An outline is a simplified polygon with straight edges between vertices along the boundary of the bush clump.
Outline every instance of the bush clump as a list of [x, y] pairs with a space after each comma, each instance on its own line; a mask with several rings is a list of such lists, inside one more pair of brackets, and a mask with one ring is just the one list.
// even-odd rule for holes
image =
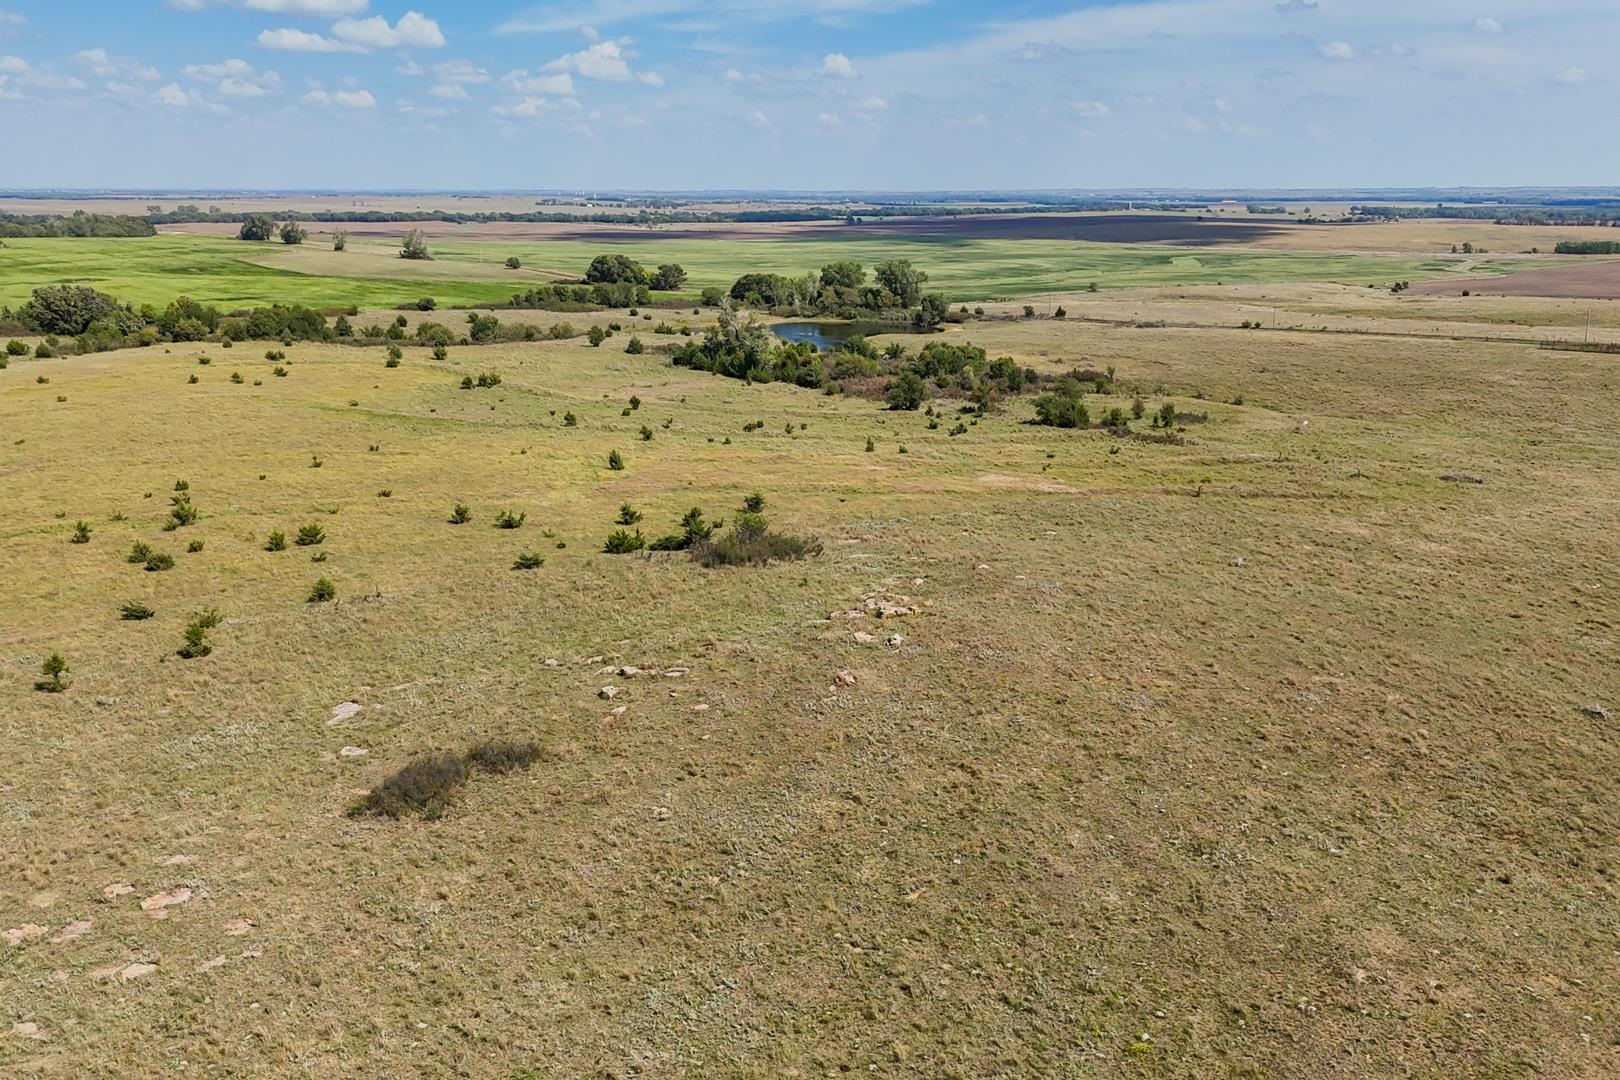
[[465, 503], [457, 503], [454, 507], [448, 522], [453, 525], [458, 525], [467, 523], [471, 521], [471, 514], [470, 509]]
[[503, 774], [527, 768], [543, 756], [540, 746], [528, 741], [512, 741], [501, 740], [482, 742], [471, 747], [462, 759], [467, 768], [493, 774]]
[[451, 754], [437, 753], [416, 759], [372, 788], [370, 792], [349, 810], [349, 816], [376, 816], [398, 819], [411, 814], [417, 814], [428, 820], [436, 820], [447, 810], [457, 789], [465, 783], [467, 771], [462, 761]]
[[335, 599], [336, 592], [334, 584], [327, 577], [321, 577], [314, 585], [307, 599], [307, 603], [326, 603]]
[[609, 535], [604, 545], [603, 552], [607, 554], [627, 554], [642, 550], [646, 545], [645, 538], [639, 529], [632, 532], [626, 529], [620, 529]]
[[704, 567], [762, 565], [774, 562], [798, 561], [821, 554], [824, 547], [819, 539], [799, 537], [770, 531], [764, 515], [745, 511], [735, 516], [732, 530], [722, 536], [694, 544], [691, 549], [692, 558]]
[[270, 533], [265, 546], [265, 550], [271, 552], [279, 552], [287, 549], [287, 543], [285, 533], [278, 530]]
[[155, 613], [153, 609], [145, 604], [137, 601], [128, 601], [120, 609], [120, 618], [124, 621], [143, 621], [154, 617]]
[[295, 542], [299, 546], [307, 547], [312, 546], [317, 546], [323, 543], [326, 537], [323, 527], [316, 523], [311, 523], [301, 527], [298, 531]]
[[526, 520], [526, 512], [519, 514], [514, 514], [509, 510], [502, 510], [496, 517], [495, 521], [496, 527], [503, 529], [516, 529], [521, 527]]
[[538, 569], [544, 564], [544, 558], [535, 553], [520, 553], [512, 566], [513, 570], [531, 570]]
[[65, 691], [70, 684], [63, 677], [70, 667], [59, 652], [54, 652], [42, 662], [40, 670], [43, 677], [33, 684], [36, 691], [51, 693], [59, 693]]

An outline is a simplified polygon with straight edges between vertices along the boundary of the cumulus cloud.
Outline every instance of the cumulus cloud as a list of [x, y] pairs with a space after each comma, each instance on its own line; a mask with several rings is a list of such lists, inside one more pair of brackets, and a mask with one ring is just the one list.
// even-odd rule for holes
[[502, 85], [513, 93], [528, 96], [550, 96], [571, 97], [575, 95], [575, 88], [572, 76], [566, 73], [547, 75], [537, 75], [521, 69], [510, 72], [501, 79]]
[[553, 99], [537, 96], [529, 96], [516, 101], [493, 106], [491, 111], [498, 116], [529, 119], [556, 112], [578, 108], [577, 103], [570, 98]]
[[1556, 76], [1556, 81], [1566, 85], [1578, 85], [1587, 82], [1588, 74], [1585, 69], [1578, 67], [1567, 67]]
[[888, 102], [883, 98], [876, 96], [870, 96], [863, 99], [856, 104], [857, 109], [866, 112], [872, 112], [885, 110], [888, 106]]
[[317, 89], [305, 94], [299, 99], [301, 103], [309, 106], [322, 107], [338, 106], [354, 109], [370, 109], [375, 107], [377, 103], [375, 97], [367, 90], [341, 90], [329, 92]]
[[433, 75], [442, 82], [448, 82], [472, 84], [483, 84], [491, 82], [491, 78], [487, 70], [480, 68], [466, 60], [455, 60], [434, 64]]
[[430, 95], [447, 100], [467, 100], [470, 95], [462, 84], [454, 82], [445, 82], [434, 85], [429, 91]]
[[333, 25], [332, 32], [337, 39], [368, 49], [439, 48], [447, 43], [436, 21], [416, 11], [407, 11], [392, 27], [382, 15], [364, 19], [342, 19]]
[[101, 78], [114, 78], [126, 81], [153, 82], [160, 78], [157, 70], [131, 58], [112, 56], [103, 48], [94, 48], [75, 53], [73, 59]]
[[1335, 60], [1353, 60], [1356, 54], [1354, 48], [1351, 44], [1339, 41], [1322, 44], [1319, 48], [1319, 53], [1325, 58]]
[[22, 86], [53, 90], [83, 90], [86, 84], [78, 78], [59, 75], [49, 70], [32, 66], [23, 58], [15, 56], [0, 56], [0, 76], [10, 83], [9, 96], [15, 98], [20, 96], [15, 87]]
[[1495, 34], [1500, 34], [1504, 32], [1504, 25], [1495, 18], [1487, 17], [1482, 17], [1474, 20], [1474, 29], [1482, 33]]
[[635, 52], [624, 47], [622, 41], [607, 40], [597, 42], [578, 52], [567, 54], [545, 65], [547, 71], [571, 72], [585, 78], [606, 81], [629, 81], [634, 79], [649, 85], [662, 85], [662, 79], [654, 72], [632, 72], [629, 61], [638, 58]]
[[847, 55], [838, 52], [826, 55], [823, 59], [820, 70], [823, 75], [841, 78], [849, 78], [854, 77], [856, 73], [853, 63]]
[[262, 97], [280, 89], [281, 79], [276, 71], [259, 72], [251, 65], [240, 59], [234, 58], [214, 64], [188, 65], [184, 70], [185, 76], [196, 81], [213, 83], [219, 92], [229, 97], [248, 98]]
[[1104, 102], [1087, 100], [1077, 100], [1072, 103], [1073, 110], [1082, 117], [1093, 118], [1107, 116], [1111, 110]]
[[260, 31], [256, 41], [259, 47], [268, 50], [317, 53], [364, 52], [364, 48], [358, 45], [291, 28]]

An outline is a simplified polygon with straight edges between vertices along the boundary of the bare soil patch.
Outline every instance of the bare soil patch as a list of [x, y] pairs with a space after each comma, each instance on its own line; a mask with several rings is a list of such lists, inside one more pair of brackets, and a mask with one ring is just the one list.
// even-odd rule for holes
[[1580, 299], [1620, 299], [1620, 260], [1598, 260], [1590, 263], [1526, 270], [1493, 278], [1434, 281], [1412, 285], [1409, 291], [1413, 294], [1455, 296], [1466, 290], [1475, 296], [1514, 296]]

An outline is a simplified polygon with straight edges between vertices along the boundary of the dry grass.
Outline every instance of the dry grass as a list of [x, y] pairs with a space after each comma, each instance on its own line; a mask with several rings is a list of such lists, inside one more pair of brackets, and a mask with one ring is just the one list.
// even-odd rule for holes
[[[1043, 370], [1115, 364], [1123, 381], [1209, 417], [1178, 447], [1029, 427], [1027, 398], [954, 438], [869, 402], [728, 381], [573, 342], [453, 350], [443, 365], [415, 347], [390, 371], [381, 351], [293, 346], [285, 380], [240, 348], [199, 369], [195, 345], [70, 359], [0, 370], [6, 603], [0, 611], [0, 720], [11, 762], [0, 788], [0, 924], [23, 943], [0, 946], [0, 1032], [35, 1023], [44, 1039], [0, 1038], [0, 1073], [51, 1076], [188, 1072], [291, 1075], [718, 1076], [1598, 1076], [1615, 1074], [1615, 726], [1620, 530], [1614, 357], [1479, 341], [1040, 322], [953, 329]], [[824, 555], [789, 565], [708, 571], [682, 556], [597, 555], [623, 501], [658, 535], [694, 503], [726, 517], [757, 488], [775, 528], [824, 538]], [[348, 819], [343, 810], [404, 761], [445, 748], [521, 737], [548, 747], [546, 765], [467, 785], [439, 821]], [[175, 479], [187, 479], [205, 549], [154, 575], [123, 561], [134, 540], [157, 540]], [[169, 659], [191, 612], [224, 611], [205, 659]], [[305, 549], [262, 551], [266, 534], [312, 521], [326, 527], [318, 569]], [[72, 689], [48, 696], [29, 688], [53, 648], [71, 662]], [[878, 592], [917, 614], [828, 620]], [[501, 371], [495, 391], [459, 392], [462, 374]], [[337, 584], [335, 604], [302, 602], [317, 575]], [[529, 515], [519, 534], [488, 525], [506, 507]], [[512, 574], [514, 556], [539, 546], [544, 568]], [[471, 504], [477, 525], [444, 523], [457, 500]], [[96, 527], [90, 545], [67, 542], [79, 517]], [[120, 621], [128, 601], [149, 604], [153, 619]]]

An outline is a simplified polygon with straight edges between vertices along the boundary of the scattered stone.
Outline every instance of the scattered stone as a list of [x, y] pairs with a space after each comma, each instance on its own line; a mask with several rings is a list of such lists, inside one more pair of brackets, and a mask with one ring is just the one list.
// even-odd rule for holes
[[1241, 567], [1245, 566], [1245, 558], [1240, 555], [1233, 559], [1232, 565], [1236, 567]]
[[990, 569], [989, 564], [985, 563], [979, 563], [975, 568], [976, 570], [985, 571]]
[[671, 816], [671, 812], [668, 807], [658, 806], [652, 807], [652, 817], [656, 820], [662, 821], [669, 820]]
[[582, 663], [599, 665], [604, 662], [604, 657], [600, 655], [596, 655], [585, 659]]
[[561, 666], [561, 662], [555, 658], [548, 658], [543, 661], [545, 667], [550, 668], [556, 668]]
[[69, 923], [49, 939], [49, 943], [55, 945], [63, 944], [81, 937], [92, 928], [92, 919], [81, 919]]
[[663, 675], [668, 678], [677, 678], [686, 676], [690, 669], [683, 667], [673, 667], [664, 671]]
[[597, 696], [601, 699], [606, 700], [612, 700], [619, 696], [622, 691], [621, 688], [609, 685], [602, 687], [599, 691]]
[[1591, 703], [1581, 707], [1580, 712], [1588, 718], [1607, 722], [1613, 720], [1610, 711], [1602, 705], [1597, 703]]
[[198, 964], [195, 970], [200, 974], [222, 966], [227, 962], [227, 958], [222, 954], [213, 957]]
[[245, 950], [239, 954], [239, 959], [255, 959], [263, 956], [263, 949], [258, 947], [253, 947]]
[[169, 907], [185, 903], [191, 898], [192, 890], [184, 885], [171, 890], [155, 894], [141, 901], [140, 906], [142, 910], [152, 913], [155, 918], [165, 918]]
[[184, 854], [176, 854], [162, 857], [157, 860], [157, 865], [164, 867], [170, 867], [190, 865], [195, 861], [193, 856]]
[[1447, 482], [1474, 485], [1483, 485], [1486, 481], [1483, 477], [1471, 472], [1454, 472], [1441, 475], [1440, 479]]
[[627, 711], [627, 705], [618, 705], [609, 710], [609, 714], [614, 717], [622, 717]]
[[0, 939], [10, 946], [19, 946], [26, 942], [36, 940], [44, 935], [47, 931], [46, 927], [36, 924], [29, 923], [0, 932]]
[[119, 980], [126, 982], [149, 974], [157, 970], [157, 964], [143, 962], [132, 962], [124, 966], [118, 973]]
[[27, 901], [30, 907], [38, 909], [44, 909], [53, 905], [59, 898], [59, 894], [55, 891], [42, 891], [31, 896]]
[[238, 917], [227, 921], [224, 925], [225, 934], [233, 936], [239, 936], [247, 934], [253, 929], [255, 924], [249, 919]]
[[857, 620], [866, 618], [866, 611], [859, 609], [848, 609], [831, 612], [829, 618], [833, 620]]
[[854, 633], [853, 637], [856, 642], [863, 645], [874, 644], [878, 641], [876, 636], [863, 631], [858, 631]]
[[353, 746], [344, 746], [339, 751], [340, 757], [347, 758], [356, 758], [366, 756], [369, 751], [365, 748]]
[[843, 669], [836, 673], [835, 678], [835, 684], [839, 686], [854, 686], [857, 682], [855, 674], [847, 669]]
[[902, 635], [896, 633], [890, 635], [885, 641], [886, 645], [891, 648], [900, 646], [904, 639]]
[[40, 1025], [34, 1021], [15, 1023], [11, 1029], [11, 1033], [14, 1037], [38, 1040], [43, 1040], [47, 1037]]
[[109, 884], [102, 891], [102, 897], [104, 901], [110, 901], [135, 892], [134, 886], [128, 883], [120, 883]]
[[710, 707], [707, 703], [698, 703], [691, 706], [691, 711], [696, 712], [704, 712], [709, 711]]
[[643, 674], [643, 670], [637, 667], [631, 666], [621, 666], [616, 669], [616, 673], [619, 677], [626, 678], [631, 678]]
[[333, 707], [329, 721], [329, 725], [336, 725], [350, 720], [362, 711], [363, 706], [353, 701], [345, 701]]

